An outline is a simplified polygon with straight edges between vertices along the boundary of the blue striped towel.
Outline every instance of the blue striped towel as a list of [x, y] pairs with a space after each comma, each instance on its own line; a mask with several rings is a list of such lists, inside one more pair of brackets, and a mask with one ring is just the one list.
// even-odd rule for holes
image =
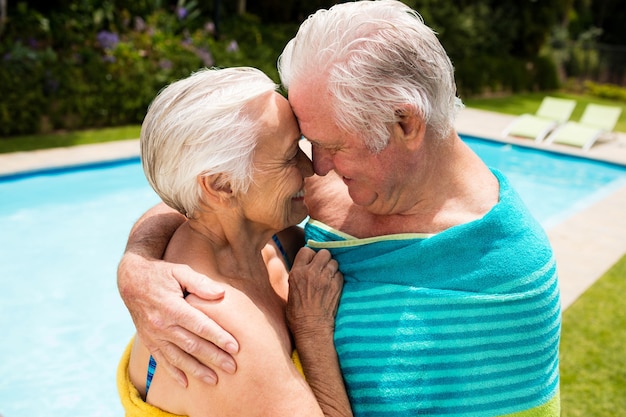
[[499, 416], [512, 414], [516, 416], [560, 416], [558, 353], [561, 313], [555, 260], [546, 235], [502, 174], [493, 170], [500, 183], [500, 201], [482, 219], [454, 227], [435, 235], [404, 234], [358, 239], [311, 219], [305, 228], [308, 244], [313, 249], [327, 248], [339, 263], [345, 282], [336, 321], [335, 344], [355, 416]]

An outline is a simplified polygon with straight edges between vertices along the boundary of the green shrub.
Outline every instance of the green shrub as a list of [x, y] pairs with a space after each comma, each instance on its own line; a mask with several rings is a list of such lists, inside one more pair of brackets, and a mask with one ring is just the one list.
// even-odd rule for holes
[[601, 98], [620, 101], [626, 102], [626, 88], [611, 84], [601, 84], [590, 81], [586, 81], [584, 84], [585, 92], [588, 94]]
[[550, 90], [558, 88], [558, 81], [555, 64], [547, 57], [540, 57], [530, 61], [504, 55], [506, 56], [478, 56], [455, 62], [456, 78], [460, 93], [466, 97], [478, 96], [489, 93], [516, 93], [525, 91]]
[[54, 67], [57, 61], [55, 52], [48, 48], [41, 50], [34, 50], [24, 45], [20, 42], [16, 42], [11, 49], [2, 51], [2, 65], [0, 69], [0, 116], [0, 135], [11, 135], [28, 133], [39, 129], [41, 115], [46, 114], [46, 104], [54, 86], [49, 68]]
[[[263, 26], [256, 17], [249, 15], [224, 20], [223, 35], [215, 39], [212, 23], [199, 21], [199, 15], [189, 8], [187, 17], [196, 15], [196, 21], [183, 21], [175, 12], [158, 9], [144, 19], [136, 18], [131, 26], [129, 17], [125, 26], [115, 25], [120, 31], [106, 30], [80, 21], [76, 16], [54, 17], [57, 26], [67, 26], [69, 31], [58, 35], [60, 48], [55, 51], [51, 31], [37, 34], [41, 40], [32, 40], [28, 45], [15, 37], [0, 45], [0, 56], [3, 60], [0, 73], [0, 136], [8, 136], [109, 126], [118, 126], [141, 123], [147, 107], [159, 90], [172, 81], [182, 78], [203, 67], [254, 66], [264, 71], [278, 83], [276, 61], [283, 47], [297, 29], [297, 25]], [[23, 25], [28, 26], [40, 21], [24, 17]], [[74, 30], [91, 30], [80, 35]]]
[[560, 85], [556, 64], [553, 59], [548, 56], [539, 56], [534, 62], [534, 70], [532, 77], [534, 84], [533, 86], [535, 90], [544, 91], [556, 90]]
[[[248, 14], [224, 17], [220, 22], [220, 34], [215, 34], [215, 25], [203, 17], [196, 0], [178, 0], [172, 9], [158, 8], [165, 3], [142, 0], [134, 2], [126, 0], [120, 2], [86, 0], [79, 2], [70, 2], [47, 17], [29, 8], [25, 2], [18, 2], [0, 44], [0, 136], [136, 124], [142, 121], [147, 107], [159, 90], [172, 81], [185, 77], [202, 67], [252, 66], [260, 69], [279, 83], [276, 61], [285, 44], [297, 32], [298, 24], [265, 24], [258, 17]], [[485, 20], [479, 18], [490, 11], [478, 8], [473, 19], [460, 19], [466, 29], [455, 34], [451, 31], [443, 33], [451, 44], [449, 48], [456, 71], [459, 93], [466, 97], [477, 96], [487, 93], [504, 93], [553, 89], [557, 87], [556, 70], [548, 58], [522, 59], [498, 48], [492, 38], [484, 47]], [[441, 19], [453, 17], [454, 6], [437, 14]], [[468, 47], [468, 38], [476, 39]]]

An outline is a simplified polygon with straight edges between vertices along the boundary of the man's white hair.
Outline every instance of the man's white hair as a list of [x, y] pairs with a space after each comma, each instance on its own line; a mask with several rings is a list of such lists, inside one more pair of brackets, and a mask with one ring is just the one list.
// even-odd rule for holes
[[399, 1], [381, 0], [348, 2], [336, 5], [327, 10], [320, 10], [310, 16], [301, 26], [295, 37], [288, 43], [279, 59], [279, 71], [282, 83], [287, 89], [322, 75], [332, 99], [332, 109], [338, 126], [348, 132], [361, 134], [370, 150], [380, 151], [387, 145], [390, 134], [390, 126], [404, 114], [404, 107], [411, 106], [426, 122], [428, 134], [435, 138], [444, 138], [453, 130], [455, 116], [463, 105], [457, 97], [452, 63], [432, 29], [426, 26], [418, 13]]

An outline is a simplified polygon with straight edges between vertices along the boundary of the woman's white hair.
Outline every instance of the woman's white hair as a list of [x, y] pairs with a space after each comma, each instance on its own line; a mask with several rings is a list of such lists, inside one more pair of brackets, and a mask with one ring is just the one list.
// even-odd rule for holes
[[436, 138], [446, 137], [453, 129], [455, 116], [463, 105], [457, 97], [452, 63], [432, 29], [426, 26], [418, 13], [399, 1], [382, 0], [350, 2], [336, 5], [327, 10], [319, 10], [303, 23], [294, 39], [288, 43], [279, 59], [279, 71], [282, 83], [288, 89], [298, 83], [305, 83], [316, 75], [323, 75], [330, 94], [336, 123], [345, 131], [360, 134], [371, 151], [380, 151], [387, 145], [390, 135], [390, 126], [404, 114], [404, 108], [409, 105], [425, 120], [428, 134]]
[[229, 68], [225, 69], [204, 69], [193, 74], [189, 77], [175, 82], [163, 89], [152, 102], [142, 125], [140, 138], [142, 162], [145, 174], [151, 186], [166, 204], [191, 218], [199, 205], [202, 192], [197, 179], [199, 175], [224, 174], [220, 177], [221, 185], [229, 184], [233, 192], [245, 192], [251, 183], [253, 170], [253, 155], [260, 127], [248, 104], [256, 98], [276, 90], [278, 86], [262, 72], [253, 68]]

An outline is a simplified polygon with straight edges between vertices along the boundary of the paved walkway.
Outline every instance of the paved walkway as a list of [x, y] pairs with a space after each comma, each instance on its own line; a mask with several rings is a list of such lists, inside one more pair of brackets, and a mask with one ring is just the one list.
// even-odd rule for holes
[[[562, 302], [564, 309], [570, 305], [605, 272], [626, 253], [626, 184], [609, 195], [547, 230], [548, 235], [555, 251], [562, 293]], [[139, 145], [137, 139], [132, 140], [38, 151], [0, 154], [0, 175], [34, 171], [54, 167], [60, 167], [135, 157], [139, 155]], [[459, 116], [457, 122], [457, 130], [461, 133], [514, 144], [545, 149], [555, 152], [577, 155], [610, 162], [626, 166], [626, 134], [619, 134], [616, 139], [608, 142], [599, 142], [587, 152], [557, 144], [537, 144], [528, 140], [502, 137], [501, 131], [513, 120], [514, 116], [471, 109], [464, 109]]]

